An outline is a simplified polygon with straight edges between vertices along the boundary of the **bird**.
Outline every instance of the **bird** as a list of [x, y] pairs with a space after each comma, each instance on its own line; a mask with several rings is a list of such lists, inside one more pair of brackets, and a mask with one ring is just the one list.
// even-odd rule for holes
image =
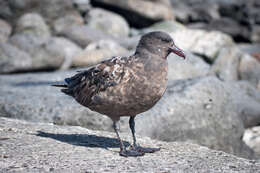
[[[62, 87], [61, 91], [67, 95], [71, 96], [80, 104], [94, 111], [110, 117], [113, 122], [113, 127], [120, 144], [120, 149], [119, 156], [132, 157], [142, 156], [146, 153], [152, 153], [160, 150], [160, 148], [145, 148], [137, 144], [135, 133], [135, 117], [139, 114], [149, 110], [158, 102], [165, 92], [167, 87], [167, 81], [168, 69], [167, 58], [170, 53], [173, 53], [185, 59], [185, 55], [183, 51], [175, 45], [174, 41], [170, 35], [161, 31], [153, 31], [145, 34], [141, 37], [133, 55], [127, 56], [117, 56], [110, 58], [112, 59], [105, 60], [94, 66], [85, 70], [79, 72], [73, 76], [65, 79], [63, 84], [54, 84], [51, 86]], [[129, 127], [130, 127], [133, 139], [133, 143], [129, 149], [126, 148], [119, 134], [119, 121], [121, 116], [129, 116]]]

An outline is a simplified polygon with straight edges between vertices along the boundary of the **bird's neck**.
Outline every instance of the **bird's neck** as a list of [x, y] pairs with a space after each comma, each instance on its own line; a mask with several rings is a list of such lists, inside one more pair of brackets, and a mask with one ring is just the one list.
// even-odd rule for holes
[[140, 62], [143, 64], [144, 64], [144, 70], [150, 73], [150, 72], [155, 73], [159, 72], [160, 73], [162, 71], [166, 71], [167, 74], [168, 68], [167, 59], [165, 59], [156, 54], [154, 54], [148, 51], [144, 51], [143, 49], [143, 51], [135, 53], [135, 56], [138, 60]]

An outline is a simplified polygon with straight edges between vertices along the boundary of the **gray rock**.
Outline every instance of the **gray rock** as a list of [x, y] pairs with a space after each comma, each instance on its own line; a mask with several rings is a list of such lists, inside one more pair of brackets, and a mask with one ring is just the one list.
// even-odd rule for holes
[[[180, 142], [177, 143], [173, 142], [169, 143], [160, 141], [150, 140], [152, 139], [136, 136], [142, 146], [162, 147], [160, 151], [153, 154], [146, 154], [145, 156], [137, 158], [123, 158], [119, 156], [119, 146], [114, 133], [88, 130], [80, 127], [56, 126], [51, 124], [39, 123], [30, 123], [22, 121], [0, 118], [1, 155], [0, 166], [0, 171], [8, 173], [15, 172], [27, 173], [28, 172], [121, 172], [178, 172], [182, 173], [187, 172], [210, 172], [214, 173], [245, 172], [243, 173], [259, 172], [260, 168], [260, 163], [254, 160], [241, 159], [223, 152], [213, 150], [197, 145]], [[124, 140], [131, 141], [131, 135], [124, 134], [120, 134]], [[129, 143], [125, 141], [125, 145], [129, 145]]]
[[28, 33], [24, 33], [20, 34], [16, 34], [14, 35], [10, 38], [10, 42], [17, 47], [26, 52], [32, 57], [32, 64], [30, 69], [33, 70], [52, 69], [56, 69], [60, 68], [65, 69], [69, 67], [70, 66], [75, 55], [81, 53], [82, 49], [74, 43], [69, 40], [65, 38], [59, 37], [52, 37], [48, 38], [39, 36], [35, 36], [34, 34]]
[[241, 81], [234, 83], [232, 86], [234, 93], [230, 96], [234, 102], [236, 107], [237, 113], [237, 115], [239, 115], [243, 122], [245, 128], [247, 128], [255, 126], [260, 124], [260, 94], [259, 90], [256, 90], [255, 86], [254, 86], [246, 81]]
[[6, 43], [2, 42], [4, 43], [0, 43], [0, 73], [8, 73], [12, 72], [25, 71], [29, 68], [31, 67], [32, 63], [31, 57], [25, 52], [21, 50], [10, 44]]
[[80, 13], [83, 14], [85, 13], [91, 9], [90, 0], [72, 0], [73, 2], [73, 4]]
[[256, 154], [260, 156], [260, 126], [255, 126], [257, 127], [254, 127], [247, 129], [246, 130], [243, 137], [243, 141], [251, 148], [255, 151]]
[[[227, 152], [233, 153], [239, 156], [250, 158], [254, 157], [253, 153], [241, 140], [244, 130], [244, 123], [240, 115], [253, 115], [252, 110], [259, 114], [260, 103], [258, 99], [253, 97], [254, 91], [243, 85], [246, 91], [242, 91], [243, 87], [236, 87], [231, 83], [224, 83], [213, 77], [207, 77], [205, 78], [188, 80], [184, 81], [170, 81], [167, 91], [161, 101], [152, 109], [138, 116], [136, 120], [136, 127], [137, 133], [141, 135], [168, 141], [189, 141]], [[108, 130], [112, 131], [112, 123], [110, 119], [97, 113], [85, 108], [69, 97], [60, 92], [58, 88], [51, 87], [50, 84], [57, 81], [62, 81], [64, 78], [75, 74], [75, 70], [65, 72], [47, 73], [29, 74], [13, 76], [12, 75], [0, 76], [0, 111], [0, 115], [6, 117], [22, 119], [37, 122], [52, 122], [59, 124], [79, 125], [91, 129]], [[129, 132], [128, 122], [128, 118], [123, 118], [121, 122], [121, 130]], [[234, 99], [238, 100], [235, 103]]]
[[83, 50], [77, 45], [71, 41], [65, 38], [61, 37], [54, 37], [50, 39], [46, 45], [45, 49], [50, 55], [49, 59], [55, 57], [59, 57], [64, 60], [63, 61], [62, 66], [61, 64], [60, 69], [68, 69], [72, 64], [76, 56], [77, 56], [82, 53]]
[[257, 86], [260, 80], [260, 62], [258, 60], [253, 57], [249, 55], [246, 55], [242, 57], [239, 67], [238, 72], [239, 70], [239, 73], [240, 79], [249, 81], [251, 83], [255, 86]]
[[168, 21], [164, 21], [158, 22], [154, 24], [153, 25], [143, 29], [141, 31], [142, 34], [155, 31], [161, 31], [171, 33], [169, 32], [174, 32], [180, 30], [186, 29], [186, 27], [180, 23], [172, 20]]
[[[202, 78], [183, 81], [173, 81], [169, 82], [167, 91], [164, 96], [155, 107], [139, 116], [136, 122], [136, 130], [138, 134], [161, 140], [170, 141], [188, 141], [209, 147], [215, 149], [235, 154], [239, 156], [250, 158], [254, 156], [250, 150], [241, 140], [244, 130], [244, 123], [241, 118], [241, 110], [244, 110], [247, 116], [250, 112], [250, 105], [245, 103], [249, 101], [254, 103], [254, 111], [260, 112], [260, 102], [249, 96], [245, 95], [241, 88], [235, 87], [233, 83], [224, 83], [213, 77]], [[241, 100], [241, 98], [247, 98], [245, 101]]]
[[174, 54], [170, 54], [168, 57], [168, 67], [169, 69], [168, 74], [168, 78], [169, 80], [173, 80], [188, 79], [200, 76], [206, 76], [208, 73], [210, 69], [210, 65], [209, 65], [206, 63], [200, 58], [199, 57], [187, 52], [185, 52], [186, 56], [186, 59], [184, 60]]
[[181, 29], [170, 33], [171, 35], [174, 39], [177, 45], [181, 48], [185, 50], [188, 50], [196, 54], [202, 55], [210, 61], [213, 62], [222, 48], [227, 47], [234, 45], [234, 44], [231, 37], [227, 35], [220, 32], [214, 31], [209, 32], [202, 30], [185, 29]]
[[170, 20], [174, 18], [173, 12], [171, 8], [169, 0], [97, 0], [90, 2], [95, 6], [106, 8], [120, 14], [121, 15], [127, 20], [130, 25], [135, 27], [137, 28], [146, 27], [156, 22], [163, 20]]
[[[28, 33], [23, 33], [19, 34], [16, 34], [11, 37], [10, 38], [10, 42], [17, 47], [22, 50], [28, 53], [32, 58], [32, 67], [29, 69], [33, 70], [54, 69], [56, 69], [60, 67], [64, 61], [63, 57], [57, 56], [56, 56], [50, 52], [46, 51], [46, 47], [47, 47], [51, 39], [50, 37], [45, 38], [47, 37], [35, 36], [34, 34]], [[59, 47], [58, 50], [62, 50]]]
[[129, 37], [121, 38], [116, 40], [119, 44], [129, 50], [130, 50], [134, 51], [141, 37], [142, 36], [132, 36], [134, 37]]
[[77, 14], [70, 14], [63, 16], [62, 16], [54, 21], [53, 24], [53, 29], [55, 33], [56, 34], [58, 35], [65, 31], [65, 29], [72, 26], [73, 25], [82, 25], [84, 24], [84, 20], [80, 15], [76, 13]]
[[260, 53], [260, 43], [256, 43], [252, 44], [240, 43], [242, 44], [238, 44], [238, 48], [243, 52], [249, 54], [255, 54]]
[[49, 28], [42, 17], [39, 14], [35, 13], [26, 13], [17, 20], [15, 30], [16, 33], [28, 33], [33, 34], [36, 36], [46, 37], [50, 37], [50, 32]]
[[85, 17], [86, 22], [89, 27], [93, 29], [101, 30], [101, 31], [110, 35], [112, 35], [118, 38], [127, 37], [129, 33], [129, 26], [125, 19], [119, 15], [115, 13], [99, 8], [94, 8], [90, 10]]
[[2, 42], [6, 42], [12, 31], [12, 28], [10, 24], [9, 24], [5, 21], [1, 19], [0, 20], [0, 43]]
[[243, 55], [243, 53], [236, 47], [229, 47], [221, 49], [214, 63], [211, 68], [211, 74], [215, 74], [216, 76], [222, 80], [227, 81], [234, 81], [238, 80], [239, 76], [238, 73], [238, 69], [241, 58]]
[[91, 43], [86, 47], [82, 53], [77, 55], [73, 60], [73, 66], [79, 67], [84, 66], [89, 66], [97, 64], [106, 59], [110, 58], [114, 56], [119, 56], [128, 55], [129, 53], [125, 48], [120, 46], [119, 44], [112, 40], [102, 40], [95, 42]]
[[113, 37], [98, 30], [93, 29], [85, 25], [73, 25], [69, 27], [62, 31], [61, 35], [62, 35], [69, 38], [71, 40], [75, 42], [84, 48], [89, 44], [92, 42], [107, 39], [113, 39]]
[[50, 85], [55, 82], [59, 81], [63, 81], [64, 78], [75, 74], [76, 70], [71, 71], [63, 71], [52, 73], [23, 74], [15, 75], [10, 75], [0, 76], [1, 89], [0, 90], [0, 115], [2, 116], [20, 119], [23, 119], [35, 122], [54, 122], [59, 124], [63, 124], [76, 125], [86, 126], [91, 129], [95, 129], [106, 130], [111, 128], [111, 123], [110, 119], [97, 113], [93, 112], [88, 109], [83, 107], [74, 101], [74, 100], [60, 92], [58, 88], [52, 87]]
[[254, 25], [252, 29], [251, 38], [252, 41], [254, 42], [258, 42], [259, 44], [260, 40], [260, 25]]
[[222, 18], [214, 20], [211, 20], [210, 22], [207, 26], [202, 28], [202, 29], [213, 30], [217, 30], [225, 33], [231, 36], [232, 36], [235, 41], [243, 42], [247, 42], [250, 40], [251, 34], [248, 28], [248, 26], [244, 25], [242, 25], [237, 21], [231, 18], [222, 17]]
[[40, 0], [42, 1], [34, 0], [10, 0], [4, 7], [10, 10], [8, 14], [6, 9], [5, 15], [6, 14], [4, 17], [9, 20], [15, 21], [18, 17], [25, 13], [30, 12], [37, 13], [44, 17], [46, 21], [48, 24], [52, 24], [54, 20], [60, 17], [70, 13], [77, 13], [77, 12], [73, 5], [73, 1], [71, 0], [51, 0], [53, 1], [45, 0]]
[[183, 23], [187, 23], [200, 22], [209, 23], [211, 20], [220, 18], [220, 15], [218, 11], [219, 7], [220, 6], [216, 3], [212, 3], [215, 1], [203, 1], [203, 3], [197, 2], [198, 3], [192, 2], [188, 2], [187, 0], [185, 1], [171, 0], [173, 10], [175, 11], [176, 18], [177, 20], [182, 22]]

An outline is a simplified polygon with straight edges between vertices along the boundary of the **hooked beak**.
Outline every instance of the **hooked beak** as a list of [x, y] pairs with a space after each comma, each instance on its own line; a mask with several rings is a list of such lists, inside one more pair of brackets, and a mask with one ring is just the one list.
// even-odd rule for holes
[[170, 51], [181, 57], [185, 59], [186, 57], [183, 51], [175, 45], [171, 46], [173, 47], [169, 47]]

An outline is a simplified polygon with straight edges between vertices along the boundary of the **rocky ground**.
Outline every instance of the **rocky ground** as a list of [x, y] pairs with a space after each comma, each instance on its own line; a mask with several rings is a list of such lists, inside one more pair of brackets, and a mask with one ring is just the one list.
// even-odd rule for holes
[[[138, 138], [139, 143], [144, 146], [154, 146], [162, 148], [159, 152], [151, 154], [146, 154], [145, 156], [137, 158], [123, 158], [119, 156], [118, 151], [119, 144], [114, 133], [99, 131], [94, 131], [79, 127], [67, 126], [56, 126], [51, 124], [39, 123], [30, 123], [23, 121], [0, 118], [0, 153], [0, 172], [4, 172], [8, 173], [15, 172], [68, 172], [211, 172], [218, 173], [227, 172], [225, 173], [234, 172], [255, 173], [260, 172], [260, 163], [236, 157], [232, 155], [219, 151], [212, 150], [198, 145], [181, 142], [165, 142], [152, 140], [146, 137]], [[130, 135], [122, 134], [125, 144], [130, 146], [131, 139]]]
[[[47, 126], [57, 129], [57, 133], [66, 133], [75, 128], [75, 133], [82, 133], [102, 134], [94, 130], [112, 131], [110, 119], [79, 105], [71, 98], [59, 92], [59, 89], [50, 86], [53, 82], [60, 81], [76, 72], [80, 68], [87, 68], [107, 58], [117, 55], [127, 55], [132, 54], [141, 35], [148, 32], [160, 30], [168, 33], [172, 36], [179, 47], [185, 50], [187, 57], [185, 61], [173, 55], [168, 56], [169, 68], [169, 79], [168, 88], [163, 98], [153, 109], [138, 116], [136, 123], [136, 130], [139, 135], [168, 142], [157, 142], [170, 147], [176, 147], [170, 151], [182, 150], [186, 153], [185, 148], [203, 152], [191, 157], [199, 157], [192, 163], [198, 163], [195, 168], [177, 159], [176, 164], [182, 163], [173, 170], [187, 172], [192, 169], [196, 169], [201, 172], [213, 171], [217, 165], [223, 165], [223, 170], [227, 172], [243, 171], [241, 166], [235, 166], [237, 170], [224, 164], [223, 153], [209, 150], [195, 145], [171, 142], [174, 141], [194, 143], [249, 159], [260, 160], [260, 62], [260, 30], [259, 15], [260, 5], [258, 0], [218, 0], [214, 1], [188, 0], [181, 1], [173, 0], [54, 0], [1, 0], [0, 6], [0, 117], [5, 117], [24, 120], [36, 123], [39, 128], [43, 128], [45, 133], [56, 133], [48, 130]], [[0, 119], [4, 122], [3, 128], [12, 128], [18, 124], [20, 130], [9, 132], [5, 130], [3, 134], [16, 136], [22, 134], [26, 135], [25, 122], [6, 119]], [[73, 155], [74, 161], [69, 162], [68, 167], [83, 170], [79, 166], [75, 166], [76, 156], [70, 153], [60, 153], [56, 155], [39, 155], [41, 161], [58, 164], [59, 157], [64, 159], [65, 155]], [[53, 169], [59, 171], [58, 166], [42, 167], [32, 166], [20, 168], [22, 164], [18, 159], [23, 155], [22, 151], [14, 150], [19, 153], [16, 161], [19, 168], [14, 168], [35, 171]], [[28, 136], [28, 141], [33, 151], [38, 147], [31, 141], [38, 140], [44, 144], [49, 142], [49, 138], [36, 136]], [[153, 167], [134, 168], [133, 170], [146, 172], [156, 167], [148, 161], [151, 155], [146, 157], [145, 165]], [[39, 122], [78, 126], [81, 126], [91, 130], [84, 130], [78, 127], [60, 127], [43, 124], [38, 124]], [[121, 131], [129, 133], [128, 120], [124, 117], [121, 121]], [[62, 147], [76, 147], [66, 143], [68, 138], [57, 146], [57, 152], [62, 151]], [[170, 160], [167, 152], [155, 159], [163, 159], [164, 155], [168, 158], [163, 161], [166, 165], [176, 162]], [[79, 158], [84, 157], [83, 147], [74, 149], [76, 153], [81, 153]], [[209, 153], [211, 160], [200, 159], [204, 152]], [[132, 166], [140, 165], [141, 160], [130, 160]], [[249, 161], [226, 155], [233, 158], [250, 165]], [[121, 162], [120, 158], [115, 158], [114, 163], [110, 159], [111, 165]], [[67, 143], [80, 142], [82, 138], [76, 136], [75, 141]], [[36, 124], [28, 123], [29, 127], [35, 129]], [[162, 172], [167, 170], [157, 168], [154, 172]], [[29, 160], [38, 154], [25, 156]], [[5, 168], [13, 167], [10, 160]], [[47, 152], [44, 148], [39, 146], [43, 154]], [[95, 162], [91, 165], [103, 164], [105, 159], [99, 163]], [[210, 153], [222, 153], [213, 157]], [[93, 156], [95, 155], [93, 147], [90, 147]], [[96, 152], [109, 152], [101, 149]], [[13, 141], [19, 145], [19, 139]], [[105, 134], [111, 135], [105, 131], [101, 136]], [[107, 166], [108, 170], [115, 168]]]

